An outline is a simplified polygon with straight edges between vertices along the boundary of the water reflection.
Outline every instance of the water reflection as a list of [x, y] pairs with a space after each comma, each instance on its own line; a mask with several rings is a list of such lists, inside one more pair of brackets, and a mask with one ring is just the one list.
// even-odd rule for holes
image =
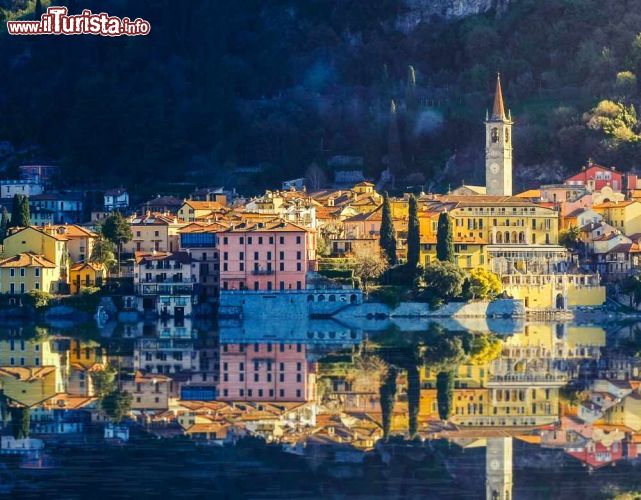
[[[71, 474], [78, 486], [91, 486], [104, 472], [83, 468], [82, 453], [90, 449], [96, 462], [111, 461], [115, 443], [121, 461], [172, 451], [204, 461], [228, 464], [212, 477], [221, 478], [238, 466], [238, 477], [243, 477], [242, 462], [253, 459], [264, 472], [273, 460], [287, 462], [293, 474], [313, 473], [317, 485], [324, 493], [389, 495], [401, 488], [407, 495], [420, 494], [440, 497], [481, 496], [477, 481], [484, 477], [486, 498], [504, 499], [550, 494], [553, 474], [547, 469], [552, 462], [560, 470], [571, 470], [563, 478], [581, 490], [589, 484], [587, 471], [608, 475], [608, 488], [636, 488], [635, 474], [611, 478], [606, 466], [638, 465], [641, 442], [641, 379], [640, 374], [641, 330], [634, 324], [593, 325], [504, 321], [475, 323], [407, 321], [412, 324], [378, 324], [374, 317], [356, 321], [308, 320], [287, 323], [222, 320], [219, 326], [187, 320], [107, 324], [99, 329], [92, 325], [5, 325], [0, 334], [0, 375], [3, 430], [0, 460], [0, 476], [8, 470], [13, 491], [24, 492], [27, 479], [32, 491], [42, 491]], [[119, 424], [110, 423], [100, 404], [106, 373], [112, 373], [114, 387], [132, 394], [130, 418]], [[270, 497], [305, 487], [294, 481], [276, 482]], [[179, 464], [173, 474], [190, 474]], [[149, 444], [161, 437], [164, 448]], [[47, 469], [47, 477], [33, 472]], [[345, 480], [337, 487], [336, 476]]]

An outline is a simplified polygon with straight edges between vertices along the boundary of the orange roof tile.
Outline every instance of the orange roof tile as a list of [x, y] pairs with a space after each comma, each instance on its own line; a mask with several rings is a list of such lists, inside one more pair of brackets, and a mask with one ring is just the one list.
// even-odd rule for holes
[[12, 268], [31, 267], [56, 268], [55, 264], [50, 261], [41, 255], [38, 255], [32, 252], [25, 252], [5, 259], [0, 261], [0, 268]]

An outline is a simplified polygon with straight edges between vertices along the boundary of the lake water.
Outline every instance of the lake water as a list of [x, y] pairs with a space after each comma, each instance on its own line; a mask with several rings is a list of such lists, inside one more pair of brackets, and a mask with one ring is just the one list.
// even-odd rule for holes
[[[277, 498], [351, 497], [362, 498], [610, 498], [641, 490], [641, 363], [641, 331], [636, 324], [608, 320], [598, 324], [479, 321], [429, 323], [411, 319], [396, 323], [372, 320], [351, 324], [312, 320], [291, 324], [259, 324], [225, 321], [219, 325], [198, 323], [113, 324], [99, 330], [92, 325], [6, 325], [0, 334], [0, 356], [13, 342], [44, 343], [61, 351], [78, 345], [101, 352], [123, 369], [163, 373], [174, 379], [173, 396], [205, 394], [214, 387], [219, 400], [236, 401], [235, 411], [264, 411], [273, 408], [313, 408], [313, 423], [271, 428], [247, 426], [244, 417], [234, 416], [238, 438], [207, 440], [202, 436], [164, 438], [171, 425], [152, 421], [165, 410], [146, 411], [147, 424], [131, 423], [128, 443], [105, 442], [102, 423], [85, 424], [81, 432], [63, 434], [31, 433], [46, 444], [42, 453], [30, 456], [0, 455], [0, 495], [15, 498], [144, 498], [148, 497]], [[451, 373], [452, 387], [447, 396], [437, 382], [440, 373]], [[445, 405], [449, 408], [448, 423], [440, 418]], [[389, 439], [383, 439], [386, 418], [389, 422]], [[172, 397], [171, 407], [181, 407], [181, 402]], [[193, 381], [179, 386], [191, 372]], [[393, 377], [395, 390], [387, 390]]]

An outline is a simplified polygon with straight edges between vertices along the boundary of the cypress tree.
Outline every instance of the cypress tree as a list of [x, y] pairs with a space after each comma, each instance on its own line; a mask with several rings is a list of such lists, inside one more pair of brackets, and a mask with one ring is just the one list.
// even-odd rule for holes
[[28, 196], [23, 196], [21, 200], [20, 206], [19, 217], [20, 227], [27, 227], [31, 225], [30, 216], [30, 211], [29, 200]]
[[419, 368], [417, 364], [411, 364], [407, 369], [407, 375], [408, 385], [407, 392], [408, 408], [409, 436], [411, 440], [418, 434], [418, 418], [420, 402], [420, 379]]
[[382, 220], [380, 230], [380, 238], [379, 243], [386, 255], [389, 263], [392, 267], [397, 264], [396, 246], [396, 239], [391, 212], [391, 208], [389, 198], [387, 193], [385, 192], [382, 210]]
[[411, 269], [414, 269], [418, 266], [420, 258], [420, 228], [418, 216], [418, 203], [416, 197], [412, 194], [409, 200], [409, 218], [408, 225], [407, 248], [407, 261]]
[[452, 404], [454, 388], [454, 380], [455, 376], [453, 371], [442, 371], [437, 374], [436, 387], [437, 385], [437, 401], [439, 417], [441, 420], [446, 421], [450, 418], [452, 411]]
[[443, 212], [439, 215], [437, 233], [437, 243], [436, 248], [438, 260], [444, 261], [455, 262], [455, 257], [452, 227], [450, 218], [446, 212]]
[[10, 220], [9, 222], [9, 217], [10, 217], [6, 207], [3, 207], [2, 212], [2, 216], [0, 220], [0, 243], [2, 243], [7, 235], [7, 231], [8, 231]]
[[12, 201], [11, 216], [10, 227], [19, 227], [18, 221], [20, 220], [20, 214], [21, 208], [22, 196], [18, 194], [15, 194]]
[[379, 389], [380, 393], [380, 400], [382, 419], [383, 435], [387, 441], [391, 428], [394, 404], [396, 399], [397, 385], [396, 383], [397, 371], [396, 367], [390, 366], [384, 380]]

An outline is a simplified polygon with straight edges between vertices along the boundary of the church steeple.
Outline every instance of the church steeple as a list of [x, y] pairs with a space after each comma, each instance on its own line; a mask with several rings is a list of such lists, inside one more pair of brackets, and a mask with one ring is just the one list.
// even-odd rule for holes
[[486, 172], [486, 191], [488, 195], [507, 196], [512, 196], [512, 150], [511, 131], [512, 125], [511, 114], [506, 116], [501, 83], [500, 74], [497, 74], [493, 108], [490, 116], [485, 120], [486, 134], [485, 162]]
[[501, 82], [500, 77], [500, 73], [497, 73], [496, 86], [494, 101], [492, 116], [492, 120], [506, 120], [506, 117], [502, 92]]

